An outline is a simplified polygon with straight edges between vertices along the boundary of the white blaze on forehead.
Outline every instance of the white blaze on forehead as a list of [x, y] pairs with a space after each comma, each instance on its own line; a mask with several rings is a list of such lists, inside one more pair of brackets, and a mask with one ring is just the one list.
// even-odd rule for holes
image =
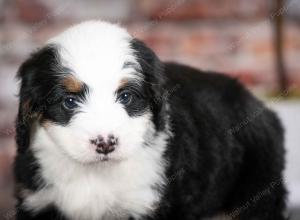
[[[142, 79], [142, 74], [137, 75], [137, 70], [131, 64], [139, 65], [129, 42], [133, 39], [126, 30], [116, 25], [98, 21], [90, 21], [72, 27], [48, 42], [58, 46], [59, 57], [65, 67], [70, 68], [75, 77], [87, 85], [89, 90], [84, 103], [80, 103], [80, 111], [73, 116], [71, 121], [68, 125], [68, 132], [76, 136], [81, 136], [87, 144], [91, 139], [99, 135], [106, 137], [111, 134], [117, 137], [122, 146], [121, 150], [130, 148], [125, 146], [142, 145], [142, 138], [150, 119], [150, 115], [143, 115], [144, 117], [135, 118], [129, 117], [123, 105], [116, 100], [116, 92], [126, 78]], [[142, 133], [137, 137], [132, 137], [129, 142], [128, 135]], [[59, 129], [55, 128], [56, 132]]]
[[132, 38], [126, 30], [117, 25], [99, 21], [88, 21], [74, 26], [49, 41], [48, 43], [53, 43], [59, 46], [59, 53], [64, 65], [74, 71], [73, 74], [93, 89], [105, 88], [106, 90], [116, 89], [122, 78], [127, 77], [134, 77], [134, 69], [132, 68], [122, 69], [124, 63], [129, 62], [138, 64], [133, 51], [130, 47], [130, 42]]

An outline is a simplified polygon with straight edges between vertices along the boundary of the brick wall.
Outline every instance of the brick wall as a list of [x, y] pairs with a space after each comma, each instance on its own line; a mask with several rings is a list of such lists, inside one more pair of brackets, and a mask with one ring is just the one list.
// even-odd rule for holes
[[[48, 38], [71, 24], [90, 19], [102, 19], [119, 22], [130, 29], [131, 33], [145, 41], [154, 49], [163, 60], [173, 60], [186, 63], [200, 68], [220, 71], [237, 76], [251, 87], [270, 90], [276, 88], [273, 47], [273, 25], [274, 15], [271, 11], [272, 1], [252, 0], [167, 0], [163, 1], [157, 0], [104, 0], [100, 1], [94, 0], [87, 1], [79, 0], [54, 1], [36, 0], [17, 0], [13, 1], [1, 0], [0, 17], [1, 21], [0, 38], [1, 48], [0, 55], [2, 68], [13, 68], [9, 71], [13, 74], [20, 63], [32, 49], [38, 46]], [[298, 0], [290, 0], [289, 4], [276, 13], [284, 13], [287, 18], [285, 25], [285, 41], [284, 46], [290, 83], [299, 84], [299, 75], [300, 65], [298, 61], [300, 55], [299, 34], [300, 30], [298, 21], [300, 10], [295, 10], [300, 4]]]

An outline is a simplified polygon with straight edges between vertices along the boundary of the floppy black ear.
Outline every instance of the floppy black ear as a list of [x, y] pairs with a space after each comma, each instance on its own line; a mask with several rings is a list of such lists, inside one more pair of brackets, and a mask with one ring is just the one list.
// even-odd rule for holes
[[165, 123], [165, 117], [162, 116], [165, 114], [166, 108], [164, 97], [165, 89], [165, 84], [164, 65], [159, 59], [154, 52], [141, 41], [137, 39], [133, 39], [131, 42], [132, 47], [135, 52], [135, 54], [142, 69], [143, 74], [145, 78], [145, 87], [149, 89], [149, 93], [151, 97], [150, 101], [151, 109], [153, 113], [154, 121], [157, 129], [160, 130], [164, 129]]
[[47, 83], [47, 75], [49, 75], [49, 71], [53, 70], [57, 58], [56, 53], [56, 49], [52, 46], [48, 46], [32, 54], [31, 57], [24, 62], [19, 69], [17, 77], [21, 82], [19, 96], [19, 106], [18, 113], [16, 121], [16, 140], [19, 152], [27, 149], [30, 143], [30, 131], [32, 124], [39, 116], [39, 115], [43, 109], [43, 103], [45, 100], [45, 95], [43, 91], [47, 90], [44, 85], [52, 86]]

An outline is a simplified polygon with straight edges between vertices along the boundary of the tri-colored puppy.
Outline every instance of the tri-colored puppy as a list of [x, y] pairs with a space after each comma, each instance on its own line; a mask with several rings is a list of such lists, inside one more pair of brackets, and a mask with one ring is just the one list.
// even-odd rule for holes
[[[285, 188], [282, 182], [282, 173], [284, 166], [283, 130], [275, 114], [266, 108], [235, 80], [215, 73], [207, 73], [182, 65], [161, 62], [151, 49], [119, 26], [99, 21], [90, 21], [72, 27], [51, 40], [21, 65], [18, 75], [21, 81], [19, 113], [16, 124], [18, 149], [15, 166], [17, 205], [17, 219], [40, 220], [66, 219], [75, 220], [115, 220], [132, 219], [165, 220], [169, 219], [192, 220], [199, 220], [221, 215], [223, 219], [258, 220], [284, 220], [283, 212], [285, 207]], [[262, 194], [266, 190], [271, 193]]]

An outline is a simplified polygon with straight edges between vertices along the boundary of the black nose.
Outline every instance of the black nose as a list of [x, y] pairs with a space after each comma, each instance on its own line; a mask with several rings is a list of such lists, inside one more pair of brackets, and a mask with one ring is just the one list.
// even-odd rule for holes
[[97, 147], [96, 150], [97, 153], [105, 154], [106, 155], [114, 151], [116, 146], [118, 142], [118, 139], [113, 136], [114, 135], [109, 135], [106, 141], [105, 140], [102, 136], [98, 136], [96, 139], [92, 139], [90, 142]]

